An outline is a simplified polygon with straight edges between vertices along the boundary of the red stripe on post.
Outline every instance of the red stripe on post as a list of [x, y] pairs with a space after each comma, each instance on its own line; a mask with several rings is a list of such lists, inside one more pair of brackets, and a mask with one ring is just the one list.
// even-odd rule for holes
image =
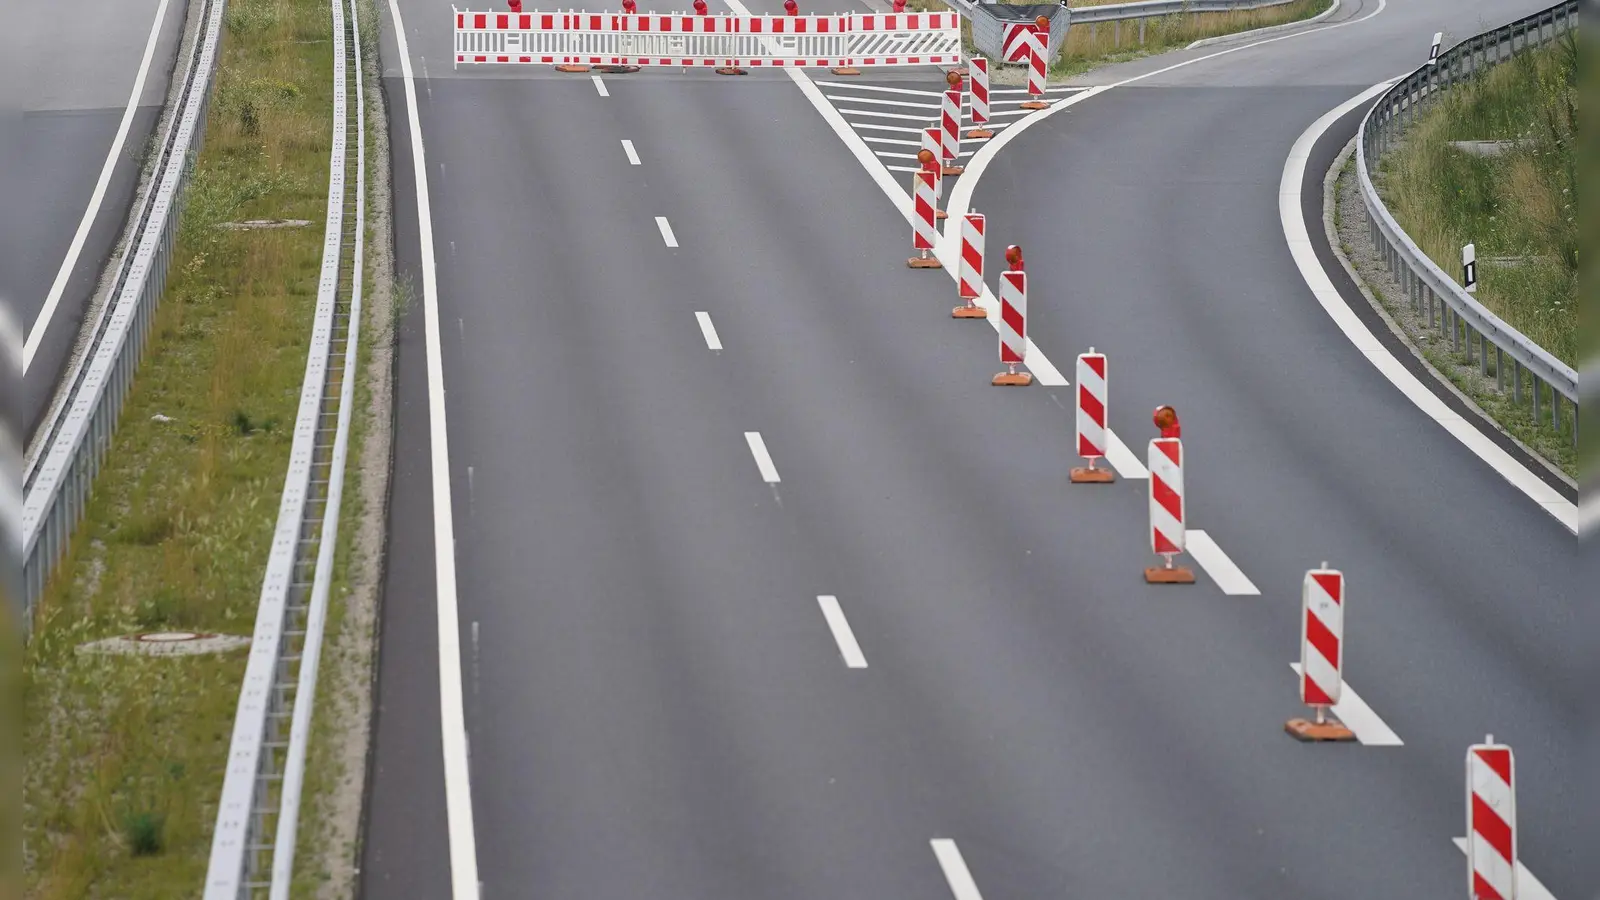
[[1314, 615], [1307, 615], [1306, 630], [1307, 641], [1331, 664], [1337, 666], [1339, 662], [1339, 639]]
[[1024, 334], [1025, 324], [1024, 316], [1010, 303], [1002, 304], [1001, 318], [1009, 327], [1019, 335]]
[[1497, 748], [1491, 749], [1480, 749], [1475, 751], [1479, 758], [1494, 771], [1509, 785], [1512, 777], [1511, 768], [1511, 755], [1509, 750]]
[[1485, 840], [1495, 852], [1509, 861], [1512, 855], [1512, 834], [1510, 826], [1475, 793], [1472, 798], [1473, 808], [1473, 824], [1474, 832]]
[[1507, 900], [1477, 872], [1473, 872], [1473, 900]]
[[1079, 388], [1079, 405], [1094, 422], [1103, 426], [1105, 422], [1105, 410], [1103, 405], [1097, 397], [1080, 383]]
[[1324, 705], [1331, 706], [1333, 701], [1317, 683], [1307, 675], [1303, 675], [1304, 691], [1304, 702], [1312, 706]]
[[1086, 366], [1098, 376], [1103, 379], [1106, 377], [1106, 360], [1104, 356], [1086, 356], [1084, 359]]
[[1158, 530], [1153, 531], [1153, 545], [1157, 554], [1176, 554], [1181, 552], [1167, 537]]
[[1152, 474], [1152, 498], [1165, 510], [1181, 523], [1183, 522], [1182, 503], [1182, 498], [1164, 481]]
[[1313, 580], [1337, 603], [1342, 604], [1342, 579], [1339, 575], [1320, 573], [1312, 573]]
[[1181, 452], [1179, 444], [1171, 440], [1158, 440], [1154, 442], [1156, 447], [1176, 465], [1181, 465]]

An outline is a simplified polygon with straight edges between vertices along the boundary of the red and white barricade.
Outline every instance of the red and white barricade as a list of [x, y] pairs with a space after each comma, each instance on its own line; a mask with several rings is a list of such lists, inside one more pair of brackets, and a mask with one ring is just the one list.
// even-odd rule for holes
[[952, 309], [952, 318], [985, 318], [988, 313], [974, 302], [981, 297], [984, 285], [984, 263], [986, 224], [985, 215], [977, 213], [968, 213], [963, 216], [961, 227], [961, 254], [958, 273], [958, 294], [964, 305]]
[[[935, 126], [923, 130], [920, 150], [929, 150], [933, 155], [933, 159], [937, 162], [943, 159], [943, 149], [942, 145], [943, 131], [941, 127]], [[936, 212], [935, 216], [936, 220], [943, 220], [947, 218], [947, 212], [942, 208], [943, 190], [943, 166], [936, 166], [934, 195]]]
[[1108, 389], [1106, 357], [1092, 348], [1087, 353], [1079, 354], [1076, 361], [1077, 399], [1075, 419], [1077, 453], [1088, 461], [1088, 466], [1073, 468], [1070, 473], [1070, 481], [1078, 483], [1109, 483], [1115, 479], [1111, 470], [1098, 468], [1097, 461], [1106, 455], [1107, 437], [1107, 409]]
[[456, 9], [454, 39], [454, 64], [536, 64], [713, 67], [790, 67], [896, 66], [959, 63], [961, 58], [959, 15], [953, 12], [938, 13], [748, 16], [728, 15], [590, 13], [586, 12], [478, 12]]
[[970, 139], [986, 139], [993, 136], [993, 132], [986, 127], [990, 120], [988, 60], [980, 56], [974, 56], [969, 62], [969, 100], [973, 129], [967, 132], [966, 137]]
[[1023, 109], [1043, 109], [1048, 107], [1048, 103], [1044, 100], [1046, 83], [1047, 61], [1045, 46], [1046, 36], [1031, 31], [1026, 39], [1029, 46], [1027, 91], [1031, 98], [1020, 105]]
[[1467, 835], [1470, 895], [1473, 900], [1515, 900], [1517, 893], [1517, 832], [1515, 798], [1514, 756], [1510, 746], [1495, 743], [1491, 734], [1483, 744], [1472, 745], [1468, 751], [1466, 765]]
[[1152, 551], [1164, 560], [1164, 565], [1145, 569], [1146, 580], [1153, 583], [1194, 583], [1192, 570], [1174, 565], [1173, 558], [1184, 552], [1186, 544], [1186, 512], [1183, 471], [1184, 460], [1181, 438], [1162, 437], [1151, 440], [1148, 449], [1150, 534]]
[[1303, 741], [1347, 741], [1355, 739], [1355, 735], [1341, 723], [1328, 717], [1329, 708], [1338, 703], [1342, 692], [1342, 662], [1346, 587], [1344, 575], [1324, 562], [1319, 568], [1308, 571], [1303, 579], [1300, 654], [1300, 694], [1302, 701], [1315, 710], [1314, 722], [1299, 718], [1290, 720], [1285, 727], [1290, 734]]
[[940, 261], [930, 253], [936, 248], [937, 237], [935, 188], [938, 177], [937, 170], [926, 169], [913, 174], [913, 248], [919, 254], [908, 259], [908, 266], [915, 268], [942, 268]]
[[1027, 310], [1027, 273], [1020, 270], [1008, 270], [1000, 274], [999, 353], [1000, 361], [1008, 370], [993, 377], [992, 384], [1006, 386], [1026, 386], [1032, 383], [1032, 374], [1015, 371], [1018, 365], [1025, 363], [1027, 340], [1026, 322]]
[[1009, 63], [1026, 63], [1029, 58], [1029, 38], [1040, 30], [1036, 22], [1003, 23], [1002, 44], [1002, 61]]
[[962, 91], [953, 89], [943, 92], [941, 111], [941, 155], [943, 175], [959, 175], [965, 170], [959, 163], [961, 133], [960, 126], [962, 115]]

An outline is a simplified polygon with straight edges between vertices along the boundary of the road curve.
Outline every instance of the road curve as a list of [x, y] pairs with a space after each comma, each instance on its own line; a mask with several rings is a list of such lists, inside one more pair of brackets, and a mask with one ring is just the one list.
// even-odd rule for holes
[[[804, 97], [782, 74], [730, 79], [662, 72], [600, 77], [448, 71], [449, 22], [428, 4], [402, 1], [427, 152], [447, 422], [430, 421], [422, 318], [414, 303], [400, 330], [397, 452], [363, 884], [368, 899], [451, 895], [445, 799], [429, 451], [433, 427], [448, 433], [461, 671], [471, 778], [476, 854], [483, 897], [970, 897], [952, 856], [985, 897], [1436, 897], [1460, 892], [1460, 766], [1466, 744], [1491, 729], [1519, 746], [1523, 791], [1525, 857], [1558, 896], [1578, 896], [1577, 801], [1562, 790], [1576, 771], [1579, 643], [1570, 536], [1440, 436], [1356, 356], [1305, 293], [1276, 229], [1276, 181], [1292, 139], [1326, 109], [1403, 67], [1408, 37], [1354, 25], [1333, 82], [1113, 90], [1022, 134], [985, 174], [974, 204], [990, 215], [991, 245], [1027, 244], [1036, 310], [1029, 330], [1061, 366], [1092, 342], [1113, 358], [1112, 424], [1132, 441], [1148, 432], [1141, 410], [1169, 401], [1184, 411], [1195, 517], [1264, 593], [1229, 597], [1210, 581], [1177, 591], [1146, 586], [1143, 484], [1068, 489], [1070, 390], [995, 391], [995, 332], [947, 318], [954, 292], [948, 275], [906, 270], [910, 229]], [[1292, 674], [1300, 573], [1325, 558], [1351, 575], [1350, 679], [1405, 746], [1306, 748], [1281, 735], [1281, 720], [1297, 713]], [[407, 109], [392, 101], [398, 264], [415, 285], [421, 270]], [[393, 34], [385, 35], [385, 90], [398, 101]], [[1456, 514], [1493, 514], [1497, 527], [1463, 528]], [[1285, 41], [1278, 53], [1312, 63], [1309, 49]], [[1278, 56], [1230, 65], [1294, 68]]]
[[[25, 373], [18, 413], [29, 435], [38, 427], [77, 339], [90, 300], [128, 217], [146, 149], [166, 98], [183, 29], [187, 0], [86, 0], [67, 7], [47, 0], [23, 0], [7, 6], [1, 47], [9, 76], [0, 80], [0, 145], [7, 163], [0, 170], [0, 296], [25, 336], [37, 333], [38, 348]], [[142, 89], [133, 101], [133, 114], [106, 187], [53, 313], [43, 316], [45, 304], [93, 199], [99, 178], [115, 143], [153, 32], [155, 36]]]

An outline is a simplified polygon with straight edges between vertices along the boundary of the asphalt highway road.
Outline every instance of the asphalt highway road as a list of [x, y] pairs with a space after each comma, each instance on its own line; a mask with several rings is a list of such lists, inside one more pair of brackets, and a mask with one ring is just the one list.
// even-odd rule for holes
[[[945, 897], [953, 890], [929, 841], [953, 840], [984, 898], [1448, 897], [1462, 893], [1462, 759], [1487, 731], [1517, 747], [1523, 859], [1559, 898], [1596, 883], [1579, 824], [1582, 640], [1575, 539], [1414, 409], [1357, 354], [1309, 295], [1284, 246], [1275, 189], [1292, 141], [1325, 110], [1414, 64], [1433, 30], [1475, 31], [1535, 8], [1526, 2], [1397, 2], [1370, 23], [1222, 57], [1089, 99], [1019, 136], [988, 168], [973, 204], [989, 215], [991, 272], [1006, 242], [1028, 247], [1033, 337], [1063, 370], [1091, 343], [1111, 356], [1111, 425], [1142, 449], [1151, 407], [1172, 402], [1184, 415], [1191, 514], [1263, 592], [1229, 597], [1204, 575], [1194, 588], [1149, 587], [1144, 483], [1071, 488], [1070, 389], [997, 390], [994, 330], [948, 319], [955, 292], [948, 274], [906, 270], [910, 230], [803, 94], [782, 74], [731, 79], [663, 72], [601, 77], [448, 69], [449, 19], [430, 4], [401, 0], [414, 61], [433, 215], [476, 855], [484, 898]], [[428, 412], [421, 311], [402, 321], [396, 468], [363, 881], [366, 898], [449, 897]], [[1350, 577], [1347, 678], [1405, 746], [1303, 747], [1280, 732], [1299, 713], [1294, 677], [1300, 575], [1325, 559]], [[400, 272], [418, 284], [417, 198], [392, 34], [385, 34]], [[817, 598], [834, 596], [868, 665], [851, 669]]]
[[[168, 92], [187, 5], [181, 0], [124, 0], [86, 0], [66, 6], [46, 0], [21, 0], [6, 5], [1, 49], [7, 76], [0, 79], [0, 144], [6, 162], [0, 174], [0, 297], [25, 335], [42, 327], [39, 349], [26, 370], [18, 412], [29, 434], [39, 425], [76, 341], [88, 304], [128, 216], [146, 148]], [[124, 115], [159, 10], [161, 21], [144, 85], [106, 191], [53, 315], [42, 320], [43, 307], [84, 216]]]

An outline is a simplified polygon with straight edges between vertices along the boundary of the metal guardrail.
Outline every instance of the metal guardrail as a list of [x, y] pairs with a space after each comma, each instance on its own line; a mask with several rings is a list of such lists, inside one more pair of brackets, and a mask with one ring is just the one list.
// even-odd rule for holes
[[1187, 13], [1226, 12], [1284, 5], [1296, 0], [1142, 0], [1135, 2], [1084, 7], [1069, 6], [1072, 23], [1077, 24], [1090, 24], [1108, 21], [1124, 21]]
[[1580, 0], [1566, 1], [1462, 42], [1439, 55], [1435, 64], [1424, 64], [1383, 94], [1362, 121], [1357, 142], [1357, 172], [1371, 236], [1388, 268], [1404, 286], [1413, 310], [1426, 313], [1429, 328], [1448, 335], [1454, 352], [1465, 350], [1467, 364], [1474, 362], [1474, 340], [1482, 376], [1489, 376], [1491, 345], [1497, 390], [1506, 392], [1505, 357], [1512, 359], [1512, 397], [1519, 406], [1524, 402], [1524, 371], [1531, 378], [1532, 414], [1536, 424], [1547, 420], [1541, 406], [1544, 385], [1551, 390], [1547, 422], [1559, 433], [1562, 427], [1562, 400], [1572, 404], [1572, 442], [1578, 443], [1579, 374], [1488, 310], [1433, 261], [1404, 232], [1380, 198], [1372, 179], [1372, 166], [1400, 141], [1407, 127], [1416, 121], [1428, 100], [1522, 51], [1547, 44], [1576, 27]]
[[[292, 882], [301, 789], [312, 722], [322, 638], [332, 581], [355, 380], [361, 306], [365, 196], [365, 138], [364, 91], [357, 0], [332, 0], [334, 75], [332, 146], [323, 256], [312, 333], [284, 489], [264, 577], [256, 623], [232, 733], [204, 889], [206, 900], [228, 900], [265, 895], [275, 900], [287, 900]], [[353, 184], [346, 176], [353, 163]]]
[[1064, 0], [1059, 4], [1024, 6], [998, 3], [993, 0], [944, 0], [947, 4], [961, 12], [970, 24], [973, 43], [981, 53], [993, 60], [1004, 61], [1003, 42], [1007, 23], [1032, 19], [1041, 14], [1047, 15], [1051, 22], [1048, 55], [1053, 59], [1059, 52], [1072, 25], [1085, 24], [1093, 30], [1101, 21], [1114, 23], [1117, 43], [1121, 40], [1120, 22], [1138, 20], [1138, 43], [1145, 42], [1145, 20], [1180, 14], [1237, 11], [1284, 5], [1295, 0], [1154, 0], [1088, 7], [1071, 6]]
[[94, 330], [88, 349], [69, 378], [66, 396], [47, 425], [41, 453], [25, 473], [21, 516], [23, 633], [30, 633], [33, 610], [86, 507], [92, 483], [108, 450], [125, 397], [142, 354], [165, 283], [192, 164], [201, 147], [226, 0], [206, 0], [176, 109], [161, 143], [154, 169], [157, 176], [136, 214], [135, 225], [119, 263], [108, 302]]

